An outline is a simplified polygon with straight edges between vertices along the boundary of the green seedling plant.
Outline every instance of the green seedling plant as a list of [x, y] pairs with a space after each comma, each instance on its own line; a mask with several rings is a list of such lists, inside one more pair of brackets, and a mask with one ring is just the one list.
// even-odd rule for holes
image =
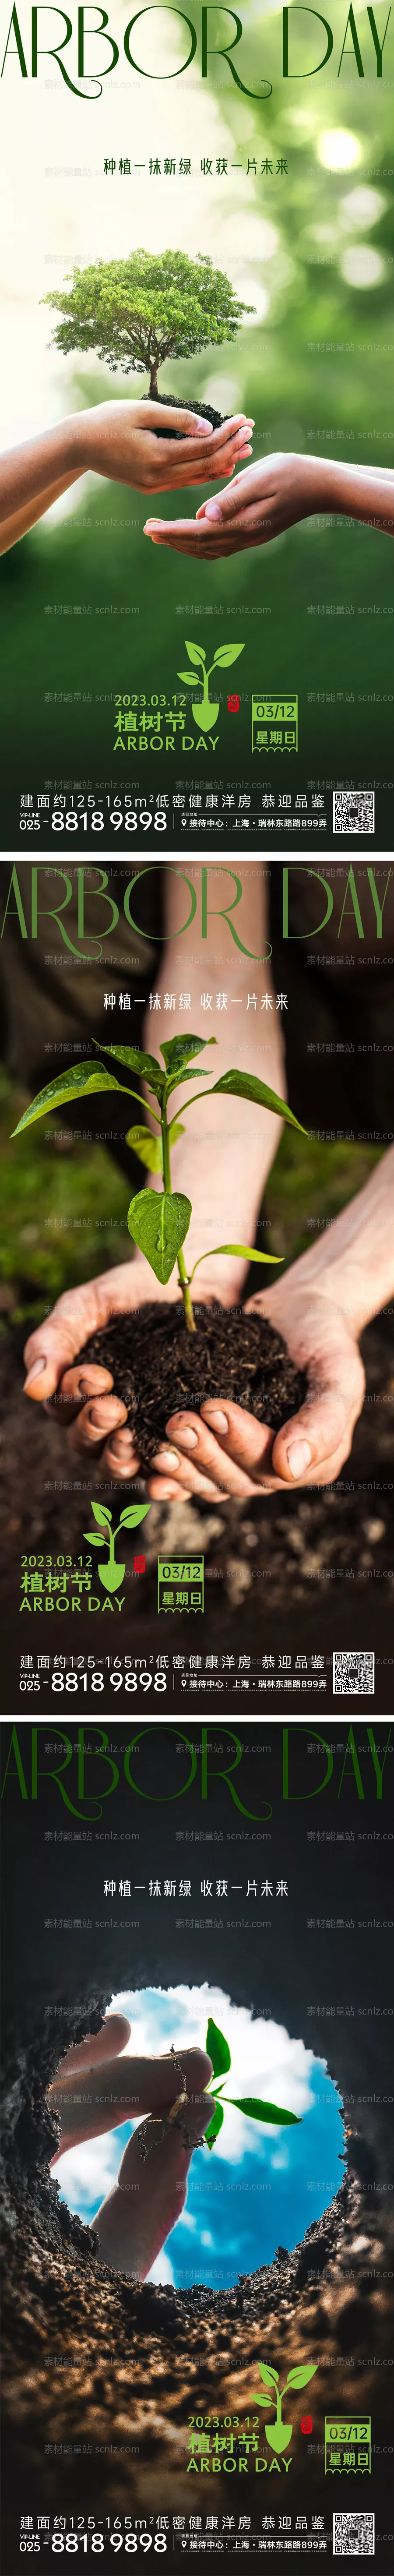
[[[152, 1174], [162, 1176], [163, 1190], [142, 1188], [131, 1199], [127, 1218], [129, 1233], [162, 1286], [166, 1286], [176, 1264], [188, 1332], [197, 1331], [190, 1289], [197, 1269], [204, 1260], [234, 1254], [259, 1264], [278, 1262], [282, 1259], [237, 1242], [225, 1242], [201, 1254], [188, 1273], [182, 1248], [190, 1226], [192, 1207], [189, 1197], [171, 1187], [171, 1150], [184, 1131], [184, 1123], [168, 1114], [172, 1093], [186, 1082], [209, 1078], [204, 1067], [192, 1061], [217, 1040], [182, 1034], [159, 1047], [164, 1066], [157, 1058], [139, 1048], [103, 1042], [105, 1055], [111, 1058], [111, 1069], [100, 1060], [78, 1063], [45, 1086], [22, 1115], [13, 1134], [17, 1135], [51, 1110], [94, 1094], [117, 1091], [136, 1099], [141, 1111], [141, 1097], [130, 1077], [137, 1076], [150, 1092], [149, 1111], [158, 1132], [153, 1137], [146, 1125], [134, 1124], [126, 1131], [126, 1141], [134, 1154]], [[282, 1117], [301, 1134], [307, 1133], [285, 1102], [255, 1075], [230, 1067], [207, 1091], [193, 1093], [183, 1105], [183, 1116], [200, 1098], [219, 1095], [241, 1097]], [[122, 1079], [112, 1070], [112, 1059], [122, 1069]]]
[[135, 1528], [145, 1517], [151, 1505], [147, 1504], [125, 1507], [120, 1516], [120, 1521], [113, 1532], [112, 1525], [112, 1514], [107, 1508], [92, 1501], [90, 1506], [95, 1520], [99, 1525], [99, 1531], [82, 1533], [91, 1547], [99, 1548], [107, 1544], [109, 1551], [107, 1562], [103, 1561], [98, 1565], [97, 1572], [103, 1587], [107, 1592], [114, 1593], [120, 1589], [125, 1575], [125, 1563], [117, 1564], [115, 1554], [115, 1540], [122, 1528]]
[[219, 702], [209, 701], [209, 680], [214, 670], [230, 667], [239, 657], [245, 648], [243, 644], [223, 645], [215, 652], [212, 665], [207, 669], [205, 652], [196, 643], [185, 640], [190, 663], [196, 667], [192, 672], [178, 671], [177, 676], [188, 685], [196, 685], [196, 672], [203, 685], [203, 699], [192, 703], [192, 715], [200, 730], [207, 732], [213, 729], [219, 713]]
[[281, 2455], [288, 2447], [291, 2440], [293, 2427], [291, 2423], [282, 2420], [282, 2399], [288, 2391], [302, 2391], [316, 2373], [317, 2365], [298, 2366], [289, 2371], [283, 2390], [279, 2391], [279, 2373], [272, 2367], [258, 2363], [260, 2374], [263, 2381], [270, 2384], [263, 2392], [253, 2392], [253, 2404], [262, 2407], [271, 2407], [275, 2400], [276, 2406], [275, 2423], [270, 2427], [266, 2424], [265, 2431], [267, 2444], [276, 2456]]
[[211, 2093], [215, 2105], [212, 2120], [206, 2134], [206, 2143], [211, 2151], [222, 2128], [226, 2103], [240, 2110], [248, 2118], [277, 2126], [300, 2125], [296, 2115], [269, 2102], [253, 2096], [237, 2097], [223, 2096], [223, 2082], [231, 2067], [231, 2056], [227, 2040], [211, 2017], [208, 2021], [206, 2040], [206, 2049], [212, 2061], [213, 2074], [207, 2091]]

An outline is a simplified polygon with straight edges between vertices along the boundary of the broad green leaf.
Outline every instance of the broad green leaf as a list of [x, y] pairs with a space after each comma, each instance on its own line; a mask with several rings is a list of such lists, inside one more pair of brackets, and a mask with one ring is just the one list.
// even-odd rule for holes
[[190, 685], [195, 685], [194, 678], [194, 674], [192, 670], [184, 671], [179, 670], [177, 673], [182, 682], [186, 682]]
[[144, 1046], [108, 1046], [105, 1038], [93, 1038], [93, 1046], [103, 1046], [103, 1053], [107, 1056], [116, 1056], [119, 1064], [126, 1064], [129, 1068], [129, 1074], [159, 1074], [162, 1080], [162, 1066], [160, 1066], [160, 1056], [147, 1056], [144, 1052]]
[[206, 2142], [210, 2150], [211, 2150], [216, 2138], [219, 2134], [223, 2123], [224, 2113], [221, 2105], [218, 2101], [215, 2105], [213, 2118], [206, 2133]]
[[96, 1547], [101, 1548], [103, 1543], [103, 1533], [95, 1533], [84, 1531], [83, 1535], [89, 1542], [90, 1547]]
[[161, 1134], [153, 1137], [145, 1126], [136, 1125], [127, 1131], [125, 1140], [139, 1160], [150, 1170], [156, 1173], [163, 1171]]
[[213, 1086], [214, 1092], [241, 1096], [270, 1109], [285, 1119], [305, 1136], [308, 1132], [294, 1116], [287, 1103], [268, 1086], [255, 1077], [234, 1068], [230, 1068]]
[[253, 2406], [267, 2407], [273, 2404], [274, 2395], [277, 2391], [273, 2389], [268, 2393], [253, 2392]]
[[[161, 1045], [160, 1051], [164, 1058], [166, 1069], [166, 1075], [175, 1074], [178, 1065], [186, 1066], [189, 1060], [195, 1057], [208, 1046], [218, 1042], [212, 1037], [205, 1039], [201, 1039], [192, 1034], [183, 1036], [182, 1034]], [[198, 1071], [204, 1070], [198, 1067]]]
[[91, 1506], [94, 1518], [100, 1526], [109, 1526], [111, 1529], [112, 1521], [112, 1512], [102, 1505], [97, 1504], [92, 1501]]
[[13, 1134], [15, 1136], [51, 1110], [70, 1101], [103, 1091], [129, 1092], [129, 1086], [118, 1082], [103, 1064], [91, 1064], [86, 1060], [78, 1064], [57, 1077], [39, 1093], [21, 1117]]
[[280, 2125], [301, 2124], [296, 2115], [271, 2103], [262, 2101], [255, 2097], [226, 2097], [232, 2101], [233, 2106], [242, 2110], [246, 2116], [264, 2122]]
[[288, 2373], [286, 2383], [286, 2388], [301, 2389], [307, 2385], [315, 2374], [318, 2364], [306, 2368], [302, 2367], [297, 2367]]
[[151, 1507], [149, 1503], [142, 1505], [128, 1506], [122, 1512], [120, 1516], [119, 1528], [123, 1525], [130, 1528], [137, 1526], [144, 1518]]
[[283, 1261], [284, 1256], [274, 1256], [270, 1253], [264, 1253], [242, 1244], [226, 1243], [212, 1249], [204, 1255], [199, 1256], [190, 1275], [190, 1281], [194, 1277], [196, 1269], [204, 1261], [222, 1254], [234, 1254], [241, 1255], [253, 1262], [278, 1264]]
[[[212, 1071], [212, 1067], [206, 1069], [200, 1065], [191, 1065], [189, 1060], [183, 1059], [172, 1074], [167, 1079], [167, 1089], [168, 1097], [177, 1085], [188, 1080], [208, 1079]], [[197, 1099], [202, 1095], [196, 1094]], [[189, 1101], [185, 1107], [190, 1105]]]
[[261, 2377], [273, 2383], [275, 2389], [278, 2383], [279, 2375], [273, 2366], [269, 2366], [265, 2361], [262, 2365], [259, 2361], [258, 2364]]
[[178, 1253], [188, 1231], [191, 1215], [191, 1201], [181, 1193], [158, 1193], [147, 1190], [139, 1193], [132, 1199], [128, 1212], [128, 1228], [132, 1237], [144, 1254], [161, 1284], [166, 1284], [172, 1273]]
[[104, 1039], [99, 1042], [93, 1038], [92, 1042], [95, 1046], [102, 1045], [105, 1053], [113, 1056], [130, 1070], [148, 1081], [152, 1080], [152, 1086], [155, 1090], [159, 1086], [163, 1088], [164, 1079], [158, 1059], [138, 1048], [125, 1046], [121, 1043], [117, 1045], [107, 1043]]
[[206, 2040], [206, 2050], [212, 2061], [213, 2073], [214, 2077], [224, 2076], [228, 2071], [231, 2065], [231, 2057], [227, 2041], [211, 2017], [208, 2021]]
[[185, 643], [189, 658], [192, 664], [196, 666], [201, 665], [204, 667], [206, 660], [206, 656], [204, 650], [200, 649], [196, 644], [185, 639]]
[[223, 646], [217, 649], [214, 655], [214, 665], [224, 668], [229, 666], [235, 662], [245, 648], [244, 644], [238, 644], [234, 646]]

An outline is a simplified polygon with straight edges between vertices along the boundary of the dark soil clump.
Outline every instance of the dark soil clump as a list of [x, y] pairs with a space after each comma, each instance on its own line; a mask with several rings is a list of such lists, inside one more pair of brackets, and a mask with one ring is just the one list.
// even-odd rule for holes
[[[164, 403], [167, 409], [175, 408], [189, 411], [201, 418], [208, 421], [213, 429], [219, 428], [230, 415], [223, 415], [208, 402], [193, 401], [175, 395], [171, 396], [159, 392], [157, 397], [159, 404]], [[155, 430], [155, 436], [164, 437], [180, 438], [185, 433], [171, 427], [170, 422], [168, 427]], [[147, 401], [153, 399], [148, 395], [144, 395], [141, 399]]]
[[197, 1333], [187, 1333], [182, 1304], [165, 1308], [151, 1303], [133, 1313], [122, 1314], [91, 1337], [78, 1357], [106, 1366], [112, 1373], [115, 1392], [126, 1404], [142, 1463], [149, 1464], [165, 1432], [167, 1420], [176, 1410], [197, 1409], [210, 1397], [237, 1402], [276, 1431], [305, 1399], [306, 1381], [293, 1364], [277, 1332], [256, 1314], [246, 1315], [242, 1309], [226, 1310], [221, 1307], [198, 1309]]

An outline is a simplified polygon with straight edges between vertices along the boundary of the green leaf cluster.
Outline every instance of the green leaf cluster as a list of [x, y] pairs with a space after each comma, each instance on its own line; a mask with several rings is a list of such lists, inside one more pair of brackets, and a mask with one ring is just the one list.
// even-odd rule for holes
[[[167, 1109], [173, 1090], [187, 1081], [208, 1080], [208, 1069], [194, 1061], [217, 1040], [201, 1038], [191, 1032], [172, 1037], [159, 1048], [164, 1063], [141, 1048], [104, 1042], [104, 1052], [111, 1064], [85, 1060], [52, 1079], [24, 1111], [14, 1132], [15, 1136], [64, 1103], [102, 1092], [116, 1091], [136, 1100], [140, 1107], [141, 1095], [130, 1076], [144, 1082], [159, 1106], [150, 1101], [150, 1114], [158, 1131], [155, 1137], [140, 1121], [125, 1131], [128, 1143], [147, 1169], [162, 1176], [165, 1185], [161, 1193], [144, 1188], [133, 1196], [128, 1211], [128, 1230], [162, 1286], [167, 1284], [177, 1262], [188, 1327], [194, 1329], [189, 1287], [200, 1263], [219, 1254], [237, 1254], [258, 1264], [279, 1260], [281, 1256], [263, 1253], [247, 1245], [228, 1241], [199, 1256], [188, 1279], [181, 1250], [188, 1232], [192, 1211], [191, 1201], [185, 1194], [171, 1191], [169, 1151], [184, 1130], [182, 1122], [167, 1118]], [[267, 1084], [239, 1069], [230, 1067], [206, 1093], [194, 1092], [184, 1105], [184, 1112], [200, 1098], [218, 1094], [239, 1096], [270, 1109], [304, 1134], [290, 1108]], [[122, 1071], [123, 1081], [112, 1068], [112, 1059]], [[222, 650], [228, 656], [230, 647]]]
[[225, 2095], [223, 2102], [223, 2081], [231, 2066], [231, 2055], [226, 2038], [211, 2018], [208, 2022], [206, 2038], [206, 2049], [212, 2061], [213, 2074], [208, 2088], [215, 2105], [212, 2119], [206, 2133], [206, 2142], [211, 2152], [223, 2124], [225, 2104], [238, 2108], [249, 2118], [278, 2126], [299, 2125], [296, 2115], [269, 2102], [253, 2096], [233, 2097]]

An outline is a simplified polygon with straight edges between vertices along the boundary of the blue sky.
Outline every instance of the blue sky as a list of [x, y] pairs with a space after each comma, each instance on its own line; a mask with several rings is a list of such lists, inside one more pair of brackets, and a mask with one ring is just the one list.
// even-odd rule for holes
[[[231, 2286], [239, 2275], [272, 2260], [279, 2242], [291, 2250], [330, 2202], [342, 2179], [343, 2132], [339, 2098], [323, 2061], [276, 2022], [252, 2017], [247, 2008], [236, 2006], [220, 1988], [208, 1985], [122, 1992], [113, 1997], [109, 2011], [122, 2010], [131, 2021], [130, 2048], [145, 2055], [196, 2043], [204, 2046], [209, 2015], [226, 2035], [231, 2053], [231, 2072], [225, 2080], [224, 2092], [259, 2095], [295, 2112], [302, 2125], [285, 2130], [254, 2122], [232, 2108], [226, 2110], [222, 2132], [212, 2152], [198, 2150], [191, 2163], [185, 2209], [152, 2268], [149, 2278], [186, 2286], [202, 2281], [217, 2290]], [[65, 2154], [56, 2168], [61, 2198], [89, 2224], [107, 2191], [113, 2187], [126, 2141], [136, 2123], [126, 2122], [104, 2137], [90, 2140]]]

